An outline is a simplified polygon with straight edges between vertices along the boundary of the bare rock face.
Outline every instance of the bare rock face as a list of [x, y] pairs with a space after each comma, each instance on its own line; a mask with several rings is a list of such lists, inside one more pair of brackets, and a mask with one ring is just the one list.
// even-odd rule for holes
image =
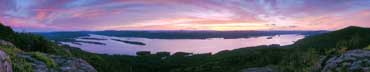
[[[50, 60], [52, 60], [56, 67], [51, 67], [47, 65], [47, 63], [34, 57], [31, 53], [23, 52], [19, 53], [17, 53], [17, 58], [22, 58], [27, 60], [32, 66], [34, 72], [97, 72], [95, 68], [93, 67], [88, 63], [82, 59], [78, 58], [70, 57], [65, 57], [61, 56], [51, 55], [44, 53], [39, 53], [46, 57]], [[0, 50], [0, 72], [12, 72], [12, 66], [10, 57], [4, 52]], [[0, 46], [14, 46], [12, 43], [2, 40], [0, 40]]]
[[18, 56], [24, 58], [29, 61], [30, 61], [32, 65], [35, 72], [97, 72], [95, 68], [93, 67], [88, 63], [82, 59], [71, 57], [65, 57], [53, 55], [43, 54], [52, 60], [57, 64], [57, 66], [56, 68], [52, 68], [48, 67], [46, 63], [35, 58], [33, 58], [31, 54], [26, 54], [27, 53], [23, 54], [19, 54]]
[[12, 72], [12, 67], [9, 56], [4, 52], [0, 50], [0, 72]]
[[370, 51], [366, 50], [352, 50], [345, 53], [340, 56], [335, 56], [328, 59], [325, 63], [321, 71], [322, 72], [370, 72]]
[[15, 46], [11, 43], [3, 40], [0, 40], [0, 45], [5, 46]]
[[64, 57], [56, 56], [51, 55], [50, 57], [60, 66], [59, 69], [64, 72], [97, 72], [94, 67], [93, 67], [88, 63], [84, 60], [79, 58], [68, 57]]

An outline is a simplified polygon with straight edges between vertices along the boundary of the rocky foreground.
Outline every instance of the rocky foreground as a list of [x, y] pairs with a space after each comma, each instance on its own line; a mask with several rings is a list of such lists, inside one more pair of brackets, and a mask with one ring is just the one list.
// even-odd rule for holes
[[[330, 56], [332, 57], [327, 56], [322, 58], [321, 62], [319, 62], [317, 66], [314, 68], [312, 72], [370, 72], [370, 50], [365, 50], [359, 49], [357, 50], [352, 50], [348, 51], [343, 54], [335, 56]], [[274, 68], [266, 67], [257, 67], [255, 68], [249, 68], [241, 70], [241, 72], [278, 72], [278, 70], [274, 70]]]
[[4, 52], [0, 50], [0, 72], [12, 72], [12, 66], [10, 61], [10, 57]]
[[37, 72], [97, 72], [92, 66], [85, 61], [81, 59], [77, 58], [69, 57], [65, 57], [53, 55], [47, 55], [49, 54], [40, 53], [50, 58], [56, 63], [58, 67], [54, 68], [50, 68], [47, 64], [42, 61], [32, 57], [32, 54], [28, 54], [24, 53], [26, 54], [19, 54], [18, 57], [24, 58], [28, 61], [30, 61], [34, 71]]
[[[25, 60], [28, 65], [29, 63], [32, 68], [33, 72], [97, 72], [95, 68], [93, 67], [88, 63], [82, 59], [78, 58], [70, 57], [66, 57], [54, 55], [50, 55], [45, 53], [37, 53], [21, 52], [17, 52], [19, 53], [14, 53], [16, 54], [12, 57], [14, 58]], [[22, 63], [19, 61], [13, 61], [12, 63], [12, 59], [11, 56], [2, 50], [7, 48], [0, 48], [0, 72], [12, 72], [14, 71], [13, 64], [11, 63], [26, 65], [24, 62]], [[0, 40], [0, 47], [3, 46], [11, 46], [14, 45], [10, 43], [2, 40]]]
[[324, 65], [322, 69], [322, 72], [370, 72], [370, 51], [366, 50], [350, 50], [352, 51], [347, 51], [347, 52], [339, 56], [335, 56], [330, 58], [325, 62], [324, 61]]

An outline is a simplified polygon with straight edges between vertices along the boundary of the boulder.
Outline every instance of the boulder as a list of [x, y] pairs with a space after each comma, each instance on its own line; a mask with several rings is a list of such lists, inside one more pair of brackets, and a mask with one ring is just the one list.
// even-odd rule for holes
[[0, 45], [3, 46], [15, 46], [11, 43], [0, 39]]
[[53, 55], [49, 55], [44, 53], [41, 53], [46, 56], [52, 60], [57, 64], [57, 66], [56, 68], [52, 68], [48, 67], [46, 63], [37, 59], [32, 57], [32, 54], [24, 53], [23, 54], [19, 54], [18, 57], [24, 58], [29, 61], [32, 65], [35, 72], [97, 72], [95, 68], [93, 67], [88, 63], [82, 59], [71, 57], [65, 57]]
[[347, 51], [347, 52], [339, 56], [334, 56], [330, 58], [325, 62], [324, 61], [324, 65], [321, 71], [322, 72], [370, 72], [370, 51], [366, 50], [350, 50], [352, 51]]
[[0, 72], [12, 72], [12, 67], [9, 56], [4, 52], [0, 50]]
[[89, 63], [84, 60], [79, 58], [69, 57], [64, 57], [51, 55], [50, 57], [60, 66], [59, 69], [64, 72], [97, 72], [94, 67], [92, 67]]
[[[35, 52], [39, 54], [48, 59], [53, 61], [53, 64], [56, 64], [56, 67], [51, 67], [47, 65], [47, 63], [38, 59], [33, 56], [35, 54], [28, 52], [18, 52], [20, 53], [16, 53], [16, 58], [22, 58], [26, 60], [31, 64], [34, 72], [97, 72], [95, 68], [93, 67], [88, 63], [82, 59], [73, 57], [66, 57], [54, 55], [50, 55], [45, 53], [41, 53]], [[0, 72], [12, 72], [12, 63], [10, 57], [4, 52], [0, 50]], [[12, 43], [2, 40], [0, 40], [0, 46], [14, 46]], [[17, 63], [16, 61], [15, 63]]]

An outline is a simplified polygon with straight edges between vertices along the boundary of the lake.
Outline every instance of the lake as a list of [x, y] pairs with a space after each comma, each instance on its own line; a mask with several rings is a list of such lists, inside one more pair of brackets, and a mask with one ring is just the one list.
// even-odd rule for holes
[[[86, 43], [81, 43], [77, 44], [69, 42], [62, 42], [62, 44], [65, 44], [73, 47], [77, 47], [82, 49], [82, 50], [94, 53], [105, 54], [117, 54], [132, 55], [136, 55], [136, 52], [141, 51], [151, 51], [152, 53], [161, 52], [169, 52], [173, 53], [178, 52], [201, 53], [215, 53], [224, 50], [230, 50], [245, 47], [250, 47], [264, 45], [278, 44], [281, 45], [288, 45], [292, 44], [296, 41], [305, 37], [304, 35], [299, 35], [293, 34], [287, 35], [265, 36], [246, 38], [229, 39], [219, 38], [197, 39], [158, 39], [138, 38], [116, 37], [90, 34], [90, 36], [77, 38], [76, 40], [83, 41], [88, 41], [105, 43], [105, 45]], [[139, 42], [144, 44], [146, 45], [140, 45], [132, 43], [127, 43], [120, 41], [116, 41], [119, 40], [134, 42]], [[107, 40], [102, 40], [86, 39], [89, 38], [105, 39]]]

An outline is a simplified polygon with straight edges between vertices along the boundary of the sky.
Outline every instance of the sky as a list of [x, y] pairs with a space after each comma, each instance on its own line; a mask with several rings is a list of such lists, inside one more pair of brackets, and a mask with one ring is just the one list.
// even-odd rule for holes
[[0, 0], [0, 22], [13, 28], [18, 31], [41, 32], [56, 31], [79, 31], [86, 30], [90, 31], [105, 30], [218, 30], [222, 31], [233, 30], [335, 30], [350, 26], [355, 26], [370, 27], [370, 0]]

